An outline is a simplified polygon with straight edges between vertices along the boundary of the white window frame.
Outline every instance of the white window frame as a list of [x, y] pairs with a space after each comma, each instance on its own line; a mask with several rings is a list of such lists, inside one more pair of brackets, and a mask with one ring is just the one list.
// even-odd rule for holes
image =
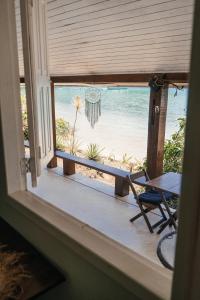
[[[27, 208], [58, 229], [66, 234], [66, 239], [70, 237], [90, 251], [98, 256], [124, 274], [127, 278], [125, 286], [141, 299], [155, 299], [158, 297], [169, 298], [171, 283], [171, 273], [162, 268], [121, 245], [86, 225], [80, 221], [50, 205], [37, 196], [26, 190], [26, 176], [21, 171], [20, 165], [21, 161], [24, 157], [24, 151], [21, 116], [19, 71], [17, 49], [16, 26], [14, 17], [15, 13], [13, 0], [1, 0], [0, 16], [5, 25], [7, 24], [6, 30], [2, 27], [0, 32], [7, 42], [2, 45], [0, 52], [4, 65], [0, 71], [1, 105], [1, 117], [3, 133], [4, 150], [8, 198], [9, 204], [19, 209], [19, 204], [23, 207]], [[8, 68], [7, 74], [3, 71]], [[131, 280], [131, 285], [126, 283]], [[6, 105], [11, 102], [14, 105]], [[155, 284], [159, 281], [159, 285]], [[9, 116], [9, 123], [7, 121]]]
[[[6, 26], [0, 27], [0, 36], [5, 38], [6, 43], [1, 43], [0, 52], [0, 59], [1, 63], [0, 78], [1, 119], [3, 135], [4, 151], [6, 170], [7, 192], [11, 205], [19, 207], [19, 204], [33, 212], [61, 231], [98, 256], [118, 270], [127, 276], [127, 284], [123, 283], [125, 286], [141, 299], [170, 299], [171, 283], [171, 273], [150, 262], [98, 232], [79, 221], [46, 203], [40, 198], [26, 190], [26, 180], [25, 175], [21, 173], [20, 162], [24, 156], [24, 152], [20, 104], [20, 87], [17, 54], [17, 47], [16, 32], [14, 18], [14, 1], [10, 0], [1, 0], [0, 19], [5, 25], [8, 16], [10, 21]], [[200, 229], [200, 210], [199, 201], [200, 197], [199, 178], [200, 156], [195, 149], [200, 149], [200, 126], [195, 126], [199, 120], [200, 106], [196, 102], [196, 96], [199, 92], [200, 80], [200, 63], [199, 59], [200, 45], [199, 35], [200, 29], [200, 3], [196, 0], [195, 24], [191, 73], [191, 79], [189, 101], [189, 110], [186, 140], [186, 147], [184, 163], [183, 187], [182, 200], [180, 210], [180, 222], [178, 238], [176, 266], [174, 277], [173, 289], [171, 299], [175, 300], [180, 299], [200, 299], [199, 282], [198, 272], [200, 269], [199, 257], [200, 249], [200, 238], [198, 234]], [[192, 181], [192, 194], [193, 200], [189, 210], [185, 209], [188, 207], [188, 195], [190, 195]], [[186, 261], [191, 264], [185, 268], [183, 273], [181, 265]], [[192, 235], [194, 243], [191, 243], [191, 235]], [[11, 102], [14, 105], [6, 105]], [[194, 139], [194, 131], [197, 135]], [[198, 175], [196, 171], [198, 165]]]

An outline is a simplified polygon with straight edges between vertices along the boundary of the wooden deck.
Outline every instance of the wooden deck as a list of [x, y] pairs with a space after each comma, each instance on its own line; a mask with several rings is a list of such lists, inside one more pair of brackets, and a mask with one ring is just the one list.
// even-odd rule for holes
[[[129, 219], [138, 213], [139, 209], [136, 203], [132, 193], [124, 197], [119, 197], [114, 194], [114, 186], [106, 184], [100, 181], [91, 179], [80, 174], [76, 174], [69, 176], [63, 176], [62, 168], [59, 167], [54, 169], [48, 169], [41, 175], [38, 187], [33, 188], [29, 184], [29, 190], [33, 192], [45, 201], [78, 220], [97, 231], [131, 250], [152, 261], [160, 265], [159, 261], [156, 254], [157, 244], [161, 237], [169, 231], [168, 227], [161, 235], [157, 235], [156, 233], [150, 234], [146, 225], [142, 218], [137, 220], [134, 224], [130, 223]], [[149, 218], [152, 223], [157, 222], [160, 218], [159, 212], [149, 212]]]

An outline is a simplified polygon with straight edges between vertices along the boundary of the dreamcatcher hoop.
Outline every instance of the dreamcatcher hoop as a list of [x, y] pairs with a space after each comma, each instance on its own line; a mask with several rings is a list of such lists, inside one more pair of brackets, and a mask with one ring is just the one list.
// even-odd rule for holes
[[101, 115], [101, 93], [100, 89], [93, 87], [89, 88], [88, 88], [85, 93], [85, 114], [92, 128], [94, 128], [94, 127], [98, 120]]

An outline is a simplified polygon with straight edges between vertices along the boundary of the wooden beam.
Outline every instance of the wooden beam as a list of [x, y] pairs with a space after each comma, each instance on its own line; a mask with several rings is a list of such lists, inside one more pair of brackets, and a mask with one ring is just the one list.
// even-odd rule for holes
[[168, 92], [168, 85], [163, 86], [160, 90], [156, 92], [152, 87], [150, 90], [149, 117], [148, 130], [148, 134], [147, 157], [147, 171], [150, 178], [154, 178], [162, 174], [163, 170], [164, 143], [165, 139], [166, 113], [167, 115]]
[[[53, 138], [54, 152], [55, 154], [56, 148], [56, 124], [55, 107], [55, 94], [54, 83], [55, 82], [51, 81], [51, 98], [52, 114], [52, 124]], [[53, 168], [57, 167], [57, 158], [55, 155], [48, 164], [47, 167], [49, 168]]]
[[[152, 77], [152, 72], [151, 74], [147, 73], [146, 74], [140, 73], [138, 74], [117, 74], [97, 75], [93, 75], [71, 76], [61, 76], [59, 75], [55, 76], [51, 76], [51, 80], [55, 83], [76, 83], [101, 84], [106, 83], [104, 84], [113, 83], [111, 84], [117, 83], [121, 83], [125, 84], [136, 83], [140, 84], [144, 83], [148, 83], [149, 81]], [[174, 83], [187, 84], [189, 76], [188, 73], [168, 73], [164, 75], [167, 81], [168, 80]], [[24, 83], [24, 79], [22, 76], [20, 79], [20, 83]]]
[[[51, 80], [55, 83], [84, 83], [93, 84], [114, 83], [122, 83], [126, 84], [131, 83], [147, 83], [152, 77], [152, 73], [150, 74], [146, 74], [140, 73], [138, 74], [116, 74], [98, 75], [94, 75], [72, 76], [51, 76]], [[166, 74], [165, 75], [165, 79], [169, 81], [171, 81], [175, 83], [182, 83], [184, 84], [188, 82], [188, 74], [186, 73], [168, 73]]]

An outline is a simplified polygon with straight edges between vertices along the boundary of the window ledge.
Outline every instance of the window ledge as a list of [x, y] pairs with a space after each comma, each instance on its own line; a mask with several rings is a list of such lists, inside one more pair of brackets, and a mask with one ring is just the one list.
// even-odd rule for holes
[[[170, 295], [172, 278], [172, 273], [166, 270], [154, 263], [114, 241], [108, 237], [94, 229], [88, 225], [48, 203], [39, 197], [29, 192], [26, 191], [22, 192], [17, 192], [10, 195], [12, 199], [16, 201], [52, 225], [60, 231], [90, 251], [95, 254], [131, 279], [132, 281], [132, 288], [135, 293], [137, 289], [138, 296], [142, 299], [154, 299], [158, 298], [165, 299], [170, 299]], [[15, 205], [15, 201], [12, 201], [11, 205]], [[137, 288], [139, 284], [141, 288]]]

